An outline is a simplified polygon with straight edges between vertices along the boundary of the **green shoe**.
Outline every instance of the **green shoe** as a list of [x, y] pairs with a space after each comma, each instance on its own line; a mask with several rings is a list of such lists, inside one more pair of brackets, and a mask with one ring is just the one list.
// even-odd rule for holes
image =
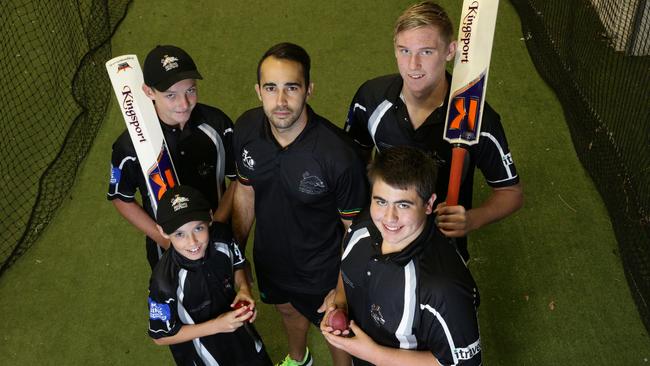
[[312, 366], [313, 364], [313, 360], [308, 348], [307, 347], [305, 355], [302, 361], [300, 362], [293, 360], [288, 354], [285, 358], [281, 363], [277, 363], [276, 366]]

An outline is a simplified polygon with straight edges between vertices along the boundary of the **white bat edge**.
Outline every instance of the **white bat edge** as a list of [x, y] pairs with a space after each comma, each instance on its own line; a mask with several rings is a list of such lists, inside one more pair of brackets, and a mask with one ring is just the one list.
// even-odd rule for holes
[[453, 98], [468, 88], [468, 86], [484, 74], [484, 84], [481, 92], [480, 113], [477, 123], [477, 139], [469, 143], [461, 138], [448, 142], [455, 143], [463, 143], [471, 145], [478, 143], [486, 94], [491, 56], [498, 9], [498, 0], [464, 0], [458, 30], [458, 40], [450, 89], [450, 96], [446, 119], [447, 124]]
[[[132, 141], [148, 188], [150, 202], [155, 213], [157, 206], [157, 201], [149, 181], [149, 173], [158, 167], [158, 156], [166, 149], [166, 145], [153, 102], [147, 97], [142, 89], [144, 82], [141, 69], [136, 55], [121, 55], [106, 62], [106, 66], [121, 114], [125, 122]], [[173, 174], [177, 177], [175, 169]]]

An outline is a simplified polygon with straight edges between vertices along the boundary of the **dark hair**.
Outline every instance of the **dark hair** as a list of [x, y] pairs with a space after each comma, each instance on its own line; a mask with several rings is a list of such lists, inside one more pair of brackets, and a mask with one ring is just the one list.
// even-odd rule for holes
[[290, 60], [301, 64], [303, 71], [303, 75], [305, 83], [305, 87], [308, 87], [310, 80], [310, 57], [304, 48], [293, 43], [283, 42], [285, 43], [280, 43], [273, 46], [266, 51], [258, 63], [257, 70], [257, 81], [260, 82], [261, 76], [261, 66], [264, 60], [269, 57], [273, 57], [280, 59]]
[[408, 146], [393, 147], [376, 154], [374, 160], [369, 166], [368, 175], [370, 182], [374, 184], [377, 178], [382, 180], [391, 187], [404, 190], [411, 188], [415, 188], [418, 195], [422, 198], [425, 204], [430, 199], [435, 190], [435, 186], [438, 170], [434, 160], [422, 151], [416, 148]]

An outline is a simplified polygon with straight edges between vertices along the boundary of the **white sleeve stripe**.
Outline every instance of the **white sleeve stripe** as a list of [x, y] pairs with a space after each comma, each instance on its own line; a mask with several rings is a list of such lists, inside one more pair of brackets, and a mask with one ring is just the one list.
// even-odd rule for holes
[[363, 228], [359, 230], [357, 230], [353, 233], [343, 254], [341, 260], [344, 260], [352, 249], [362, 238], [368, 237], [371, 235], [370, 234], [367, 228]]
[[[126, 198], [134, 198], [135, 196], [136, 195], [131, 196], [123, 194], [119, 192], [119, 180], [115, 185], [115, 193], [108, 193], [108, 196], [120, 195]], [[136, 157], [132, 156], [125, 156], [127, 157], [123, 158], [119, 165], [120, 175], [123, 167], [127, 161], [136, 161], [137, 159]]]
[[480, 135], [486, 137], [491, 141], [492, 141], [498, 150], [500, 154], [502, 163], [504, 168], [507, 173], [508, 178], [504, 180], [512, 179], [515, 177], [512, 172], [510, 168], [510, 165], [506, 162], [508, 157], [506, 156], [509, 154], [505, 154], [502, 147], [496, 138], [491, 134], [487, 132], [481, 132]]
[[220, 252], [227, 256], [228, 258], [232, 260], [234, 258], [231, 258], [231, 253], [229, 249], [228, 245], [222, 242], [215, 242], [215, 248]]
[[441, 315], [433, 308], [426, 304], [420, 304], [420, 310], [427, 310], [433, 314], [441, 325], [445, 333], [447, 340], [453, 359], [454, 365], [458, 365], [458, 359], [456, 353], [454, 352], [456, 348], [448, 327], [445, 321]]
[[121, 171], [124, 165], [127, 161], [135, 161], [138, 159], [134, 156], [126, 156], [121, 162], [120, 161], [119, 168]]
[[164, 329], [158, 329], [156, 330], [149, 328], [149, 331], [153, 333], [158, 333], [162, 332], [167, 334], [168, 332], [169, 334], [169, 331]]
[[514, 176], [499, 180], [493, 181], [489, 180], [485, 180], [489, 183], [494, 183], [492, 184], [501, 183], [507, 181], [512, 180], [518, 177], [518, 175], [514, 175]]
[[119, 192], [114, 192], [116, 193], [108, 193], [109, 198], [110, 197], [119, 195], [120, 196], [127, 198], [135, 198], [135, 195], [126, 195]]
[[383, 116], [393, 104], [387, 100], [384, 100], [373, 112], [370, 117], [368, 123], [368, 130], [376, 146], [375, 135], [376, 131], [379, 124]]
[[360, 104], [359, 103], [355, 103], [353, 107], [353, 113], [357, 108], [363, 110], [365, 112], [366, 112], [366, 108]]
[[417, 349], [417, 340], [412, 333], [413, 323], [415, 314], [416, 298], [416, 285], [417, 281], [414, 263], [412, 259], [404, 268], [404, 278], [405, 282], [404, 287], [404, 307], [403, 314], [395, 334], [396, 338], [399, 340], [401, 349]]
[[222, 192], [221, 186], [225, 175], [225, 148], [221, 138], [215, 129], [211, 126], [203, 122], [198, 128], [206, 134], [212, 141], [217, 151], [216, 179], [218, 199], [221, 200]]
[[[179, 317], [184, 324], [195, 324], [194, 320], [191, 317], [183, 305], [184, 293], [184, 285], [186, 278], [187, 274], [187, 270], [181, 268], [178, 273], [179, 279], [177, 291], [178, 305], [177, 304], [178, 309]], [[201, 358], [207, 365], [212, 366], [219, 366], [219, 364], [200, 341], [200, 338], [196, 338], [192, 340], [192, 342], [196, 351]]]

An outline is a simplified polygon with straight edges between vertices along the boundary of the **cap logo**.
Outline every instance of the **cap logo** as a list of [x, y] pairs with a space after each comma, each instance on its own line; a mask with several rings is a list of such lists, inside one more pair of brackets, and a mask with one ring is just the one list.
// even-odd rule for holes
[[162, 67], [166, 70], [164, 71], [169, 71], [180, 66], [178, 64], [179, 59], [178, 58], [173, 56], [165, 55], [161, 61]]
[[175, 212], [188, 207], [189, 198], [180, 196], [178, 194], [171, 200], [171, 204], [174, 211]]

